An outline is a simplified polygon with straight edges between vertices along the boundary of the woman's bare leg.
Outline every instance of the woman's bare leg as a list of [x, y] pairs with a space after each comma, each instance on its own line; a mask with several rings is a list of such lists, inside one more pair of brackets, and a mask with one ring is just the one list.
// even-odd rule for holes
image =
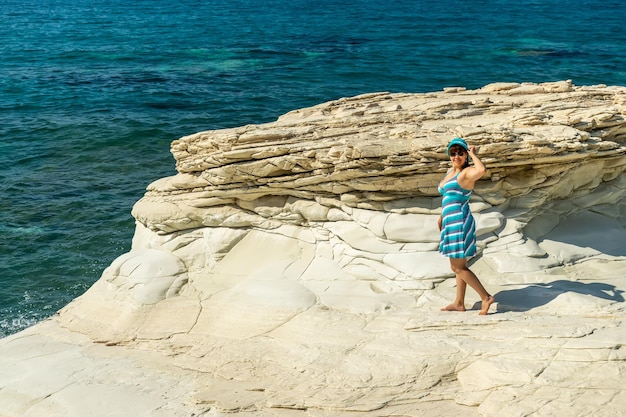
[[441, 311], [466, 311], [464, 302], [465, 298], [466, 287], [467, 285], [465, 281], [456, 273], [456, 297], [453, 303], [447, 306], [442, 308]]
[[[480, 315], [484, 315], [488, 314], [489, 306], [495, 301], [494, 297], [489, 294], [474, 273], [468, 268], [466, 259], [462, 258], [458, 259], [454, 258], [450, 258], [451, 269], [456, 273], [457, 289], [457, 297], [454, 303], [449, 306], [445, 307], [442, 310], [450, 311], [449, 307], [453, 306], [457, 307], [461, 306], [462, 309], [455, 308], [452, 310], [461, 311], [465, 311], [464, 301], [466, 285], [468, 285], [477, 292], [481, 299], [482, 303]], [[461, 280], [464, 284], [459, 284]]]

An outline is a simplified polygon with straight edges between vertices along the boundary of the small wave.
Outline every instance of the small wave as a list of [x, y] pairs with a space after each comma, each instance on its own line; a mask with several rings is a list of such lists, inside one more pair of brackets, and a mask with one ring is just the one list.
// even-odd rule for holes
[[584, 54], [582, 51], [570, 50], [566, 49], [544, 48], [520, 48], [518, 49], [509, 49], [505, 51], [509, 53], [518, 56], [534, 57], [536, 56], [557, 57], [572, 57]]
[[41, 321], [42, 318], [20, 314], [21, 315], [14, 316], [10, 318], [4, 318], [0, 319], [0, 338], [16, 333], [34, 325]]
[[7, 236], [25, 236], [23, 235], [30, 236], [37, 236], [41, 235], [45, 232], [43, 228], [38, 226], [24, 226], [4, 225], [0, 225], [0, 234]]

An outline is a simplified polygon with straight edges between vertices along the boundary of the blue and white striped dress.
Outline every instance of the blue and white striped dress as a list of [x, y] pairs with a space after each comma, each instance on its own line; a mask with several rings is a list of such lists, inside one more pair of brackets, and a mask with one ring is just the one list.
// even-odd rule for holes
[[476, 235], [474, 218], [470, 211], [469, 202], [472, 191], [462, 188], [457, 181], [458, 174], [446, 182], [443, 187], [439, 186], [439, 192], [443, 195], [442, 206], [442, 221], [441, 238], [439, 250], [443, 255], [452, 258], [464, 258], [476, 255]]

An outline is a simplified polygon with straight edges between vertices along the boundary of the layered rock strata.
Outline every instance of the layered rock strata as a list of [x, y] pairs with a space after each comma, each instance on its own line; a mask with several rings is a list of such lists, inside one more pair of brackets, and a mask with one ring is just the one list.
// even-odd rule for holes
[[[553, 415], [565, 407], [571, 415], [620, 415], [626, 402], [623, 292], [626, 288], [626, 87], [576, 86], [567, 81], [541, 84], [496, 83], [471, 92], [459, 87], [426, 94], [371, 94], [338, 100], [285, 114], [273, 123], [198, 133], [172, 143], [178, 175], [153, 182], [132, 211], [137, 223], [131, 251], [117, 259], [90, 290], [47, 322], [0, 342], [0, 371], [17, 362], [21, 371], [1, 376], [0, 404], [11, 404], [0, 416], [35, 415], [42, 409], [67, 417], [86, 411], [71, 405], [81, 391], [87, 398], [103, 386], [111, 399], [126, 398], [114, 387], [123, 386], [146, 401], [132, 404], [135, 415], [348, 416], [361, 415], [450, 416]], [[438, 311], [454, 297], [454, 280], [447, 259], [438, 254], [440, 199], [436, 187], [450, 165], [444, 147], [456, 135], [475, 145], [489, 172], [478, 184], [470, 205], [477, 221], [479, 252], [471, 266], [498, 301], [488, 317]], [[48, 367], [35, 373], [32, 345], [55, 352], [52, 369], [83, 362], [85, 368], [56, 379]], [[113, 404], [92, 415], [117, 415]], [[86, 378], [100, 382], [82, 390], [76, 387]], [[27, 389], [24, 380], [39, 388]], [[479, 300], [468, 292], [471, 303]]]

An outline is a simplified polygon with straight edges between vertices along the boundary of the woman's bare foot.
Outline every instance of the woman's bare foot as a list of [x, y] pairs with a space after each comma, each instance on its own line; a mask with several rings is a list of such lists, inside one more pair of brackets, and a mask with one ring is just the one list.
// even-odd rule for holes
[[441, 307], [441, 311], [459, 311], [463, 312], [466, 311], [465, 307], [466, 306], [454, 303], [442, 308]]
[[489, 307], [490, 309], [491, 304], [495, 302], [495, 298], [493, 296], [489, 296], [487, 299], [482, 301], [482, 307], [480, 312], [479, 315], [487, 315], [488, 313]]

